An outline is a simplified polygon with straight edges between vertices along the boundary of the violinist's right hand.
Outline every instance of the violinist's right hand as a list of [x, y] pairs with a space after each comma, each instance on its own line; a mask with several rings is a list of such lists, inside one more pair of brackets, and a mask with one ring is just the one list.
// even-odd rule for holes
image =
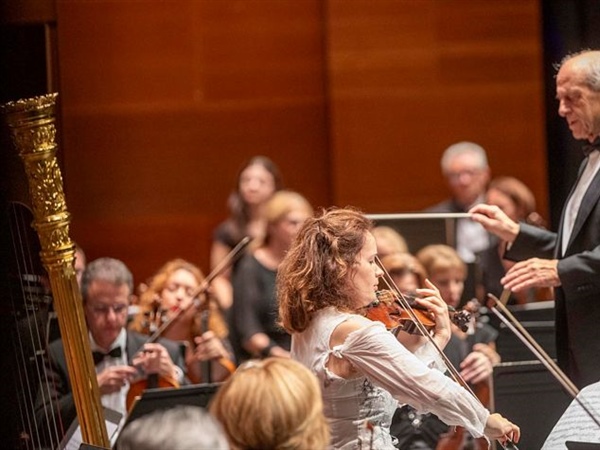
[[96, 375], [101, 395], [108, 395], [119, 391], [124, 386], [126, 382], [130, 381], [137, 375], [137, 369], [133, 367], [124, 365], [117, 366], [109, 366]]
[[498, 440], [503, 443], [508, 440], [510, 440], [514, 443], [518, 442], [520, 438], [520, 429], [519, 427], [497, 413], [489, 415], [484, 431], [484, 434], [491, 439]]

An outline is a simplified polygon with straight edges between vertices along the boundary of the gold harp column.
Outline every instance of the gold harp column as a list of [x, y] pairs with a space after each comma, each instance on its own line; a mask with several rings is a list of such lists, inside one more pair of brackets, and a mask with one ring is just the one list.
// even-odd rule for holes
[[90, 347], [87, 327], [85, 323], [82, 300], [74, 269], [75, 247], [69, 236], [70, 215], [67, 211], [61, 173], [56, 157], [56, 143], [55, 108], [57, 93], [24, 99], [2, 105], [1, 110], [4, 114], [11, 133], [12, 140], [25, 166], [34, 217], [34, 227], [38, 233], [41, 245], [41, 260], [49, 275], [55, 307], [64, 344], [67, 366], [69, 372], [77, 414], [84, 443], [110, 449]]

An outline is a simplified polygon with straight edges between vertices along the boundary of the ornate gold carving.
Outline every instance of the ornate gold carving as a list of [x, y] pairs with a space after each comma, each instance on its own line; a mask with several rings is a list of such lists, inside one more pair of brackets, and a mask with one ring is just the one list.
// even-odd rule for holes
[[85, 443], [109, 448], [110, 444], [105, 426], [85, 322], [81, 297], [73, 266], [75, 248], [69, 236], [70, 215], [67, 210], [60, 170], [55, 156], [56, 150], [55, 104], [57, 93], [21, 100], [0, 106], [0, 112], [4, 113], [15, 146], [24, 162], [34, 216], [34, 226], [39, 236], [42, 250], [40, 256], [49, 276], [62, 335], [75, 403], [83, 437]]

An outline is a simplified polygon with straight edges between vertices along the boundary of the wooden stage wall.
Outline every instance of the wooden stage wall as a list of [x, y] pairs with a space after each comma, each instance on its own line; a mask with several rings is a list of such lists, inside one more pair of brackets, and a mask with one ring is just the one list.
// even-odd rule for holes
[[58, 52], [62, 114], [61, 142], [68, 206], [73, 215], [72, 234], [91, 259], [102, 256], [122, 258], [132, 269], [138, 283], [148, 278], [165, 260], [184, 256], [207, 270], [212, 228], [227, 215], [226, 200], [240, 165], [252, 155], [267, 154], [281, 167], [287, 187], [303, 193], [315, 206], [354, 205], [370, 213], [416, 211], [448, 196], [439, 168], [439, 156], [448, 145], [460, 140], [475, 140], [487, 149], [494, 175], [513, 175], [525, 181], [535, 192], [541, 213], [547, 217], [547, 193], [542, 72], [541, 16], [539, 0], [482, 1], [412, 0], [181, 0], [174, 2], [151, 0], [57, 0]]

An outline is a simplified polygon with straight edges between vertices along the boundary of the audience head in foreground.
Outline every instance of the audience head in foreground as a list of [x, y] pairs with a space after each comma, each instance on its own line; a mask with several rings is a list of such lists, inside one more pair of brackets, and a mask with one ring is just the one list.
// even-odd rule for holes
[[241, 365], [235, 373], [220, 388], [212, 402], [210, 409], [214, 416], [221, 422], [233, 450], [251, 449], [274, 450], [290, 450], [323, 449], [327, 447], [329, 442], [329, 431], [327, 422], [324, 416], [320, 391], [315, 376], [301, 364], [293, 360], [272, 357], [262, 360], [251, 360]]
[[181, 405], [170, 409], [158, 410], [139, 418], [124, 428], [118, 439], [117, 444], [119, 450], [162, 450], [166, 449], [189, 450], [228, 450], [230, 447], [219, 423], [204, 409], [196, 406]]

